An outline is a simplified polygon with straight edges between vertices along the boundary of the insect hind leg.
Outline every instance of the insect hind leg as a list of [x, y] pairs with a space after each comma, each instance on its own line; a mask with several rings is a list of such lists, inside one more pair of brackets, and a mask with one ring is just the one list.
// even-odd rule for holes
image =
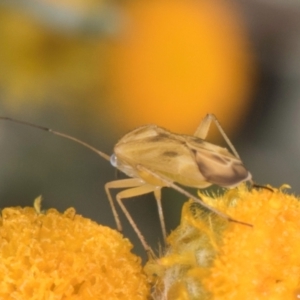
[[195, 133], [194, 132], [194, 136], [198, 137], [202, 139], [206, 139], [206, 138], [212, 122], [215, 124], [218, 130], [229, 147], [233, 153], [237, 158], [241, 158], [240, 157], [238, 153], [228, 137], [220, 123], [214, 114], [207, 114], [203, 120], [202, 120]]
[[252, 227], [253, 225], [246, 222], [241, 221], [237, 220], [209, 205], [204, 202], [200, 197], [196, 197], [170, 180], [165, 177], [161, 175], [159, 175], [154, 172], [146, 167], [141, 165], [137, 165], [137, 169], [141, 170], [162, 181], [165, 183], [165, 186], [172, 188], [182, 194], [198, 203], [202, 206], [210, 211], [231, 222], [233, 222]]
[[257, 184], [252, 181], [251, 184], [252, 184], [252, 188], [263, 189], [270, 190], [268, 191], [274, 192], [274, 191], [271, 187], [264, 185]]

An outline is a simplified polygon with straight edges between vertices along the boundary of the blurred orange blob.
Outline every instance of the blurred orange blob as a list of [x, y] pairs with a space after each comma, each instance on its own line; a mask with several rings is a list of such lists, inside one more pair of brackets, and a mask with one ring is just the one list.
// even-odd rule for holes
[[252, 56], [243, 25], [235, 8], [221, 1], [163, 0], [157, 1], [135, 1], [124, 7], [125, 18], [125, 24], [121, 34], [111, 47], [110, 61], [110, 87], [113, 94], [112, 98], [114, 102], [113, 115], [115, 122], [127, 130], [143, 124], [154, 123], [177, 132], [193, 133], [206, 113], [214, 113], [221, 122], [226, 131], [234, 129], [238, 122], [242, 120], [247, 110], [253, 74]]

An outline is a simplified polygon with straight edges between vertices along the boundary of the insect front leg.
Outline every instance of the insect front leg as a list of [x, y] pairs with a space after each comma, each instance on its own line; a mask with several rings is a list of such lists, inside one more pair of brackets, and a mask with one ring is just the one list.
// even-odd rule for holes
[[235, 156], [240, 159], [240, 157], [238, 153], [228, 137], [218, 120], [214, 114], [207, 114], [203, 120], [202, 120], [195, 133], [194, 132], [194, 136], [198, 137], [204, 140], [205, 139], [206, 139], [209, 129], [211, 125], [211, 122], [214, 122], [217, 128], [227, 144]]
[[114, 180], [116, 181], [109, 182], [105, 184], [105, 190], [111, 207], [116, 224], [119, 231], [122, 231], [122, 226], [120, 220], [120, 219], [116, 210], [113, 199], [110, 192], [110, 189], [115, 188], [127, 188], [139, 186], [144, 184], [144, 183], [141, 179], [137, 178], [129, 178], [131, 179]]
[[146, 184], [143, 180], [138, 178], [129, 178], [131, 179], [126, 179], [114, 181], [110, 182], [105, 185], [105, 189], [111, 202], [112, 198], [110, 193], [110, 189], [115, 188], [130, 188], [123, 191], [119, 192], [116, 196], [117, 201], [127, 219], [136, 233], [144, 248], [146, 252], [147, 252], [154, 257], [154, 253], [150, 246], [149, 246], [141, 232], [138, 228], [132, 217], [127, 209], [123, 203], [123, 200], [129, 198], [142, 195], [153, 192], [157, 189], [154, 185]]

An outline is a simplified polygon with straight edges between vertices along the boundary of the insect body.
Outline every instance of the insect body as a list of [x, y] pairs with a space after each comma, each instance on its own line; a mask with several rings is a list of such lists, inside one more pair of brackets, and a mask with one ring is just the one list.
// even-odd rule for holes
[[[251, 175], [245, 168], [240, 159], [231, 154], [227, 149], [211, 144], [200, 138], [193, 136], [175, 134], [168, 131], [155, 125], [150, 125], [138, 128], [127, 134], [116, 144], [112, 158], [113, 165], [131, 177], [139, 177], [151, 184], [151, 179], [148, 174], [141, 174], [135, 166], [140, 165], [153, 170], [158, 174], [180, 184], [197, 188], [204, 188], [212, 184], [216, 184], [228, 188], [234, 187], [242, 181], [251, 180]], [[158, 185], [165, 186], [164, 182], [159, 183], [156, 178], [152, 185]]]
[[[114, 153], [111, 157], [88, 144], [71, 136], [37, 125], [1, 116], [0, 119], [14, 122], [41, 129], [74, 141], [86, 147], [95, 152], [130, 177], [126, 179], [112, 181], [105, 184], [105, 188], [118, 229], [122, 229], [120, 221], [110, 191], [114, 188], [124, 189], [116, 195], [117, 201], [138, 236], [146, 251], [152, 252], [140, 231], [123, 203], [124, 199], [133, 197], [153, 192], [157, 202], [159, 215], [164, 238], [167, 237], [161, 203], [161, 187], [171, 187], [202, 205], [217, 214], [231, 221], [247, 224], [233, 219], [229, 216], [207, 205], [200, 199], [189, 193], [177, 184], [201, 189], [214, 184], [228, 188], [232, 188], [245, 181], [251, 181], [251, 175], [244, 166], [237, 153], [214, 115], [208, 114], [203, 120], [193, 136], [175, 134], [155, 125], [142, 126], [126, 134], [114, 147]], [[226, 149], [207, 142], [205, 139], [212, 121], [214, 122], [230, 148], [233, 154]]]

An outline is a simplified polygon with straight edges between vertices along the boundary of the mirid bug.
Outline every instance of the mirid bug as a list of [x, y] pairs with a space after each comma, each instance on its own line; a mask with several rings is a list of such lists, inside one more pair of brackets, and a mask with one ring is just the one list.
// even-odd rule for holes
[[[72, 136], [41, 126], [7, 117], [0, 117], [0, 119], [17, 123], [47, 131], [80, 144], [88, 148], [110, 162], [115, 167], [131, 178], [112, 181], [105, 184], [105, 190], [108, 197], [118, 230], [123, 230], [110, 190], [115, 188], [126, 189], [116, 194], [116, 200], [139, 238], [145, 250], [153, 254], [152, 250], [124, 205], [122, 200], [153, 192], [157, 203], [161, 226], [164, 238], [166, 238], [166, 231], [161, 202], [161, 188], [170, 187], [199, 203], [207, 209], [228, 220], [251, 226], [251, 225], [235, 219], [209, 206], [200, 199], [176, 184], [202, 189], [214, 184], [227, 188], [232, 188], [243, 182], [248, 181], [252, 183], [251, 174], [244, 166], [237, 152], [214, 115], [208, 114], [202, 121], [193, 136], [176, 134], [155, 125], [148, 125], [140, 127], [126, 134], [114, 147], [114, 153], [110, 156], [88, 144]], [[212, 122], [214, 122], [232, 152], [227, 149], [205, 141], [207, 135]]]

